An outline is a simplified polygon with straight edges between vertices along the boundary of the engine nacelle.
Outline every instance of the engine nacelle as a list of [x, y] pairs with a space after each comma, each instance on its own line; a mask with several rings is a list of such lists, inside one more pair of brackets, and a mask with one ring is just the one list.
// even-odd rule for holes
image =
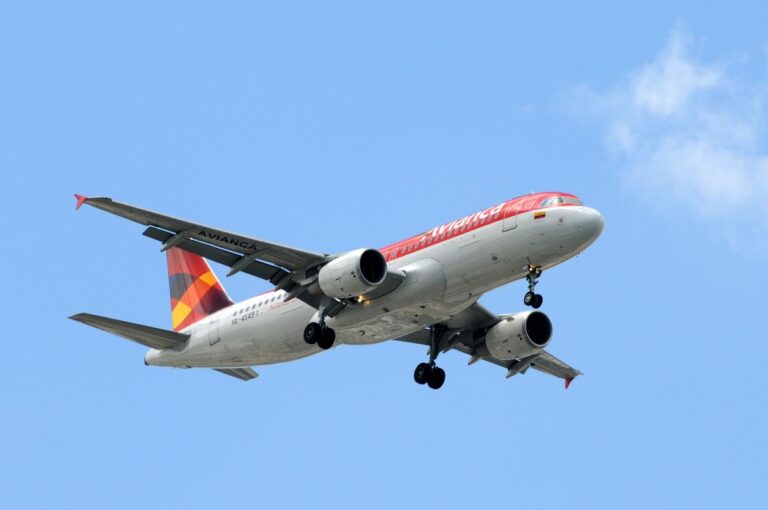
[[548, 345], [552, 335], [552, 325], [548, 317], [540, 311], [526, 311], [506, 317], [487, 331], [485, 339], [485, 344], [488, 351], [492, 356], [500, 360], [510, 360], [527, 356], [536, 353]]
[[330, 297], [341, 299], [359, 296], [371, 291], [377, 287], [384, 281], [387, 271], [387, 264], [385, 259], [379, 251], [372, 249], [358, 249], [342, 255], [331, 261], [321, 268], [318, 275], [318, 283], [323, 293]]

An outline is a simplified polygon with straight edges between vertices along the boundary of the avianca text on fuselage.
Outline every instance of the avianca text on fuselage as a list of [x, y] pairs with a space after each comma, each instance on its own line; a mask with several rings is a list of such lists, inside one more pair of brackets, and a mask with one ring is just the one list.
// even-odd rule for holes
[[[479, 225], [483, 225], [486, 221], [493, 221], [497, 220], [505, 204], [503, 204], [477, 212], [473, 214], [434, 228], [429, 234], [432, 238], [436, 238], [448, 232], [454, 232], [461, 231], [465, 228], [474, 228]], [[425, 234], [424, 238], [428, 237]]]

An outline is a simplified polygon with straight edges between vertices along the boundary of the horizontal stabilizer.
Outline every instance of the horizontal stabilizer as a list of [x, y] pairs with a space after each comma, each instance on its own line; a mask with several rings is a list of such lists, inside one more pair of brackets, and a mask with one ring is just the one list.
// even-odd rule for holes
[[175, 347], [186, 341], [190, 335], [128, 322], [95, 315], [86, 313], [79, 313], [68, 318], [133, 341], [148, 347], [156, 349], [165, 349]]
[[259, 375], [254, 370], [248, 367], [243, 368], [231, 368], [213, 369], [221, 373], [237, 378], [241, 380], [246, 381], [256, 378]]

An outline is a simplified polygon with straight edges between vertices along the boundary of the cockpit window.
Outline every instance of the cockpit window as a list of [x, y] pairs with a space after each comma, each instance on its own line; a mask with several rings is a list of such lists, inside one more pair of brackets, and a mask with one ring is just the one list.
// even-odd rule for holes
[[539, 207], [548, 207], [553, 206], [557, 204], [557, 198], [559, 197], [551, 197], [542, 201], [539, 205]]
[[557, 196], [555, 197], [550, 197], [542, 201], [538, 206], [542, 208], [545, 207], [549, 207], [556, 206], [562, 204], [566, 204], [582, 206], [583, 202], [577, 198], [573, 197], [565, 196]]

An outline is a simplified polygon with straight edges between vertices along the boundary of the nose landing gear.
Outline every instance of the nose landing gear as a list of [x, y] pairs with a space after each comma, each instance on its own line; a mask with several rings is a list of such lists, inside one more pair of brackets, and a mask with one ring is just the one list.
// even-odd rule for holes
[[543, 296], [535, 293], [535, 288], [542, 273], [542, 269], [541, 266], [528, 263], [527, 270], [526, 279], [528, 283], [528, 291], [524, 297], [524, 303], [526, 306], [530, 306], [536, 309], [540, 308], [543, 303]]

